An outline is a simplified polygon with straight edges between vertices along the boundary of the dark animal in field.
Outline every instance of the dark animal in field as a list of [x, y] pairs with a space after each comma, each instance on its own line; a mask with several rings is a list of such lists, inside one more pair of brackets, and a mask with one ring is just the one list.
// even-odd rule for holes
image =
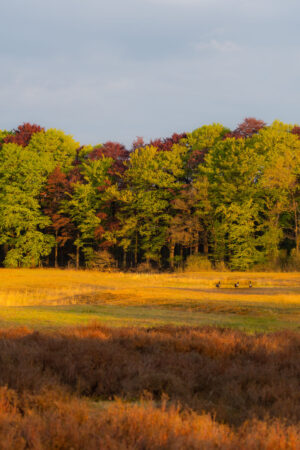
[[249, 288], [252, 288], [253, 286], [251, 281], [249, 281]]
[[221, 282], [219, 281], [216, 285], [217, 288], [220, 288]]
[[234, 286], [236, 288], [240, 287], [239, 286], [239, 282], [236, 282]]

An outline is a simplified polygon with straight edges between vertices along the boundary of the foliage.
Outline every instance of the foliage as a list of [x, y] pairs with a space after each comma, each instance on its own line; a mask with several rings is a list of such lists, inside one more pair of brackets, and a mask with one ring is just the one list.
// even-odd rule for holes
[[36, 133], [32, 136], [27, 147], [37, 155], [47, 155], [52, 171], [58, 164], [64, 171], [68, 171], [71, 167], [76, 155], [76, 151], [79, 146], [79, 143], [75, 142], [72, 136], [67, 135], [62, 131], [54, 129], [50, 129], [45, 132], [40, 132]]
[[39, 202], [39, 194], [45, 181], [48, 167], [48, 159], [43, 156], [37, 156], [33, 151], [28, 148], [24, 148], [16, 144], [4, 144], [0, 153], [0, 220], [1, 240], [2, 244], [7, 244], [10, 248], [6, 256], [4, 264], [11, 267], [24, 266], [29, 266], [33, 267], [37, 265], [42, 257], [49, 254], [54, 243], [50, 236], [42, 232], [50, 222], [48, 218], [41, 213]]
[[[141, 137], [136, 139], [130, 152], [121, 143], [109, 141], [95, 146], [81, 146], [70, 136], [57, 129], [45, 130], [39, 126], [25, 123], [14, 130], [0, 132], [0, 263], [12, 266], [44, 264], [68, 264], [68, 255], [74, 254], [76, 268], [83, 264], [87, 266], [93, 254], [106, 250], [122, 269], [135, 268], [142, 263], [154, 265], [158, 269], [174, 269], [177, 264], [183, 265], [190, 254], [208, 255], [213, 266], [226, 266], [233, 270], [247, 270], [253, 267], [287, 267], [300, 258], [300, 126], [275, 121], [270, 125], [251, 117], [246, 119], [232, 131], [220, 124], [204, 125], [188, 133], [174, 134], [168, 138], [152, 140], [148, 146]], [[286, 254], [285, 261], [278, 263], [283, 250]], [[27, 243], [33, 238], [32, 249]]]
[[5, 143], [14, 143], [19, 145], [23, 147], [26, 147], [29, 143], [31, 139], [31, 138], [35, 133], [44, 132], [44, 128], [40, 127], [39, 125], [27, 123], [25, 123], [17, 127], [17, 129], [12, 132], [6, 132], [3, 141]]

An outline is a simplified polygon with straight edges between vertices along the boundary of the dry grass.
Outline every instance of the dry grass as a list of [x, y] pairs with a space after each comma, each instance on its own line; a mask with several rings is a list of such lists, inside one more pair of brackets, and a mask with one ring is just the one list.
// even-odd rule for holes
[[[87, 324], [91, 320], [97, 319], [103, 323], [115, 326], [129, 325], [144, 326], [155, 326], [164, 324], [187, 325], [191, 326], [205, 324], [225, 326], [250, 331], [273, 331], [281, 329], [300, 329], [300, 274], [294, 273], [220, 273], [214, 272], [187, 274], [132, 274], [66, 270], [44, 269], [23, 270], [0, 269], [0, 326], [19, 325], [27, 325], [36, 329], [43, 328], [55, 328], [68, 325]], [[240, 289], [234, 289], [233, 285], [236, 280], [240, 280]], [[254, 287], [250, 290], [247, 286], [251, 278]], [[221, 279], [221, 289], [217, 289], [215, 283]]]
[[[300, 274], [296, 273], [233, 273], [222, 273], [212, 272], [192, 274], [141, 274], [103, 273], [88, 271], [60, 270], [49, 269], [0, 269], [0, 306], [58, 305], [75, 304], [81, 303], [133, 305], [155, 305], [178, 304], [201, 301], [231, 301], [258, 303], [300, 304]], [[221, 289], [215, 289], [215, 283], [221, 279]], [[249, 280], [253, 281], [254, 289], [248, 289]], [[234, 289], [234, 284], [238, 280], [240, 284], [240, 289]]]

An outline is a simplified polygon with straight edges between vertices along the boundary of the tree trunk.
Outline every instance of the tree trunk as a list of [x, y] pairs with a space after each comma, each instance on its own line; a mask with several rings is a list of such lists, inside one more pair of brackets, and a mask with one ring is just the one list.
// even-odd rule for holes
[[184, 268], [183, 255], [183, 247], [181, 244], [180, 249], [180, 253], [181, 265], [182, 269]]
[[171, 240], [170, 245], [170, 267], [173, 271], [174, 269], [174, 262], [175, 248], [175, 244], [173, 240]]
[[[79, 268], [79, 264], [80, 250], [79, 244], [77, 244], [76, 249], [76, 270], [80, 269]], [[77, 240], [79, 239], [79, 235], [77, 235]]]
[[208, 249], [209, 251], [208, 244], [208, 240], [207, 231], [205, 230], [203, 234], [203, 251], [206, 256], [208, 255]]
[[136, 230], [135, 242], [134, 257], [134, 263], [135, 267], [137, 266], [138, 258], [138, 234]]
[[56, 235], [55, 250], [55, 268], [58, 268], [58, 246], [57, 237], [57, 233], [56, 231]]
[[299, 224], [297, 218], [296, 219], [297, 221], [295, 225], [295, 236], [296, 252], [296, 256], [298, 257], [300, 253], [300, 239], [299, 228]]
[[125, 249], [123, 249], [123, 270], [127, 269], [126, 268], [127, 258], [127, 253]]
[[298, 217], [297, 210], [297, 204], [294, 198], [293, 201], [294, 219], [295, 224], [294, 227], [295, 236], [296, 254], [297, 258], [299, 255], [300, 242], [299, 229]]

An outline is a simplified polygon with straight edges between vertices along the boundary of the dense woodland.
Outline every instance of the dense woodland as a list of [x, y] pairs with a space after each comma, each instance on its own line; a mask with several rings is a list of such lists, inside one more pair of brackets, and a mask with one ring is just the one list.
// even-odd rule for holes
[[117, 142], [108, 142], [94, 146], [82, 146], [70, 136], [56, 129], [45, 130], [39, 126], [26, 123], [11, 131], [0, 131], [0, 263], [7, 267], [24, 267], [51, 266], [55, 267], [118, 268], [125, 270], [170, 270], [195, 265], [199, 268], [228, 268], [232, 270], [263, 269], [298, 269], [300, 265], [300, 127], [276, 121], [268, 126], [261, 120], [247, 118], [233, 131], [219, 124], [203, 126], [189, 133], [174, 134], [171, 138], [153, 140], [147, 143], [138, 137], [130, 149]]

